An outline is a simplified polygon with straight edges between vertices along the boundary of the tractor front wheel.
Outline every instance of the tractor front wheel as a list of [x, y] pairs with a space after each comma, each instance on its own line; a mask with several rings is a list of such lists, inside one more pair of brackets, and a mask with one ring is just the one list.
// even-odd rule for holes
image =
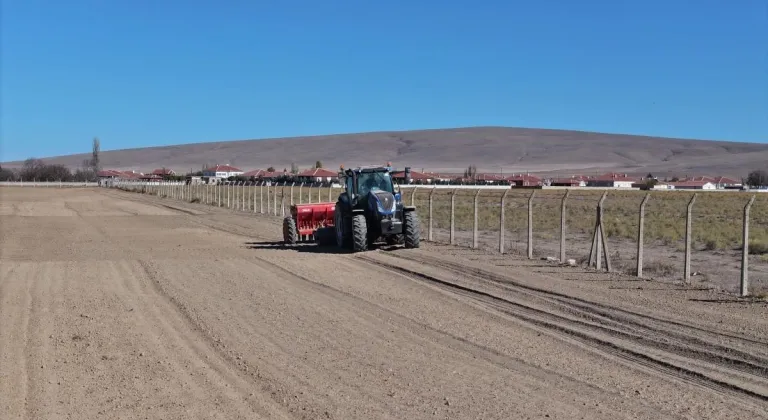
[[420, 244], [420, 224], [418, 216], [415, 211], [405, 212], [404, 223], [404, 229], [405, 248], [419, 248]]
[[368, 243], [367, 224], [366, 220], [365, 215], [361, 214], [355, 214], [352, 218], [352, 232], [353, 252], [360, 252], [368, 250]]
[[297, 227], [295, 221], [292, 217], [285, 217], [283, 221], [283, 229], [284, 243], [288, 245], [295, 245], [298, 241], [298, 236]]

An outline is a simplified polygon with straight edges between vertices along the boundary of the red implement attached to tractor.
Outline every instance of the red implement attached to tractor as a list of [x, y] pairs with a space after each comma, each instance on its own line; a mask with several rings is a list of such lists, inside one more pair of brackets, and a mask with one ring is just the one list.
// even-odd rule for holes
[[290, 216], [285, 217], [283, 221], [283, 234], [285, 243], [291, 245], [304, 241], [313, 240], [321, 244], [329, 244], [335, 241], [334, 220], [334, 214], [336, 205], [335, 201], [325, 203], [295, 204], [290, 206]]

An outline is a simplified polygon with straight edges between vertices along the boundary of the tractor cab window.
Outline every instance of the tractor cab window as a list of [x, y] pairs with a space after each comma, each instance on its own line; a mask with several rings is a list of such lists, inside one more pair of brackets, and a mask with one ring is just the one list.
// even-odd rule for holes
[[360, 172], [357, 177], [358, 189], [358, 193], [360, 196], [364, 196], [371, 192], [386, 191], [384, 192], [394, 193], [393, 184], [389, 172]]

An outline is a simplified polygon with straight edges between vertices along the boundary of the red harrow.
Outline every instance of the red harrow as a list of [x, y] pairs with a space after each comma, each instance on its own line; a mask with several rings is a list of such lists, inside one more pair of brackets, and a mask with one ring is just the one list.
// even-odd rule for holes
[[334, 214], [336, 205], [335, 201], [325, 203], [295, 204], [290, 206], [290, 216], [285, 217], [283, 221], [283, 235], [285, 244], [293, 245], [299, 242], [310, 241], [314, 241], [320, 244], [328, 244], [335, 241], [334, 220]]

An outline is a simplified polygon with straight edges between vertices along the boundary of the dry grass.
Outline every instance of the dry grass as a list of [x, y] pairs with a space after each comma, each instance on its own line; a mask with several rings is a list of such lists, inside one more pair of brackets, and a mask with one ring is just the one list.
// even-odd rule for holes
[[[717, 250], [738, 249], [741, 245], [743, 207], [749, 199], [749, 195], [739, 192], [700, 192], [692, 210], [692, 238], [695, 249], [713, 251]], [[686, 207], [692, 196], [692, 192], [651, 192], [651, 197], [645, 209], [645, 242], [650, 243], [657, 242], [664, 245], [677, 246], [684, 242]], [[639, 207], [646, 192], [636, 191], [609, 191], [605, 202], [604, 217], [606, 236], [614, 238], [637, 239]], [[562, 190], [537, 190], [533, 202], [533, 219], [534, 237], [542, 239], [559, 238]], [[593, 232], [596, 218], [596, 206], [603, 192], [595, 190], [572, 190], [566, 209], [567, 234], [589, 235]], [[768, 251], [768, 195], [759, 195], [751, 211], [751, 229], [750, 253], [763, 254]], [[507, 231], [520, 235], [526, 235], [528, 220], [528, 197], [532, 194], [530, 190], [513, 191], [508, 194], [505, 207]], [[482, 191], [478, 199], [478, 229], [483, 230], [498, 230], [501, 191]], [[457, 230], [472, 230], [474, 220], [473, 191], [459, 190], [456, 196], [455, 221]], [[448, 228], [450, 224], [450, 191], [440, 190], [434, 193], [433, 202], [434, 224], [436, 228]], [[416, 204], [423, 219], [428, 218], [428, 190], [416, 193]]]
[[[751, 195], [735, 191], [731, 192], [699, 192], [692, 211], [692, 236], [694, 249], [705, 251], [737, 250], [741, 248], [743, 207]], [[693, 192], [652, 192], [645, 211], [645, 241], [649, 244], [655, 243], [681, 249], [684, 240], [686, 208]], [[646, 192], [634, 191], [609, 191], [605, 203], [604, 214], [605, 232], [608, 237], [632, 240], [637, 238], [639, 207]], [[230, 198], [237, 196], [240, 201], [245, 194], [247, 208], [260, 207], [262, 200], [274, 207], [274, 200], [278, 199], [278, 210], [285, 196], [285, 204], [336, 200], [341, 189], [289, 187], [231, 187]], [[559, 237], [563, 190], [536, 190], [532, 208], [534, 239], [551, 240]], [[597, 203], [604, 191], [598, 190], [572, 190], [566, 205], [567, 236], [590, 237], [594, 229]], [[512, 238], [524, 238], [528, 233], [528, 200], [533, 190], [513, 190], [508, 193], [505, 203], [506, 230]], [[758, 194], [751, 211], [750, 255], [768, 255], [768, 194]], [[478, 197], [477, 223], [479, 231], [499, 231], [500, 202], [503, 191], [483, 190]], [[457, 190], [455, 198], [455, 226], [457, 231], [472, 231], [474, 223], [474, 203], [475, 190]], [[450, 190], [435, 190], [433, 197], [433, 226], [437, 229], [450, 229]], [[429, 188], [416, 190], [414, 201], [425, 224], [429, 221]], [[200, 186], [198, 195], [193, 195], [193, 200], [200, 201], [206, 187]], [[411, 190], [404, 190], [405, 201], [411, 203]], [[225, 191], [221, 198], [228, 197]]]

